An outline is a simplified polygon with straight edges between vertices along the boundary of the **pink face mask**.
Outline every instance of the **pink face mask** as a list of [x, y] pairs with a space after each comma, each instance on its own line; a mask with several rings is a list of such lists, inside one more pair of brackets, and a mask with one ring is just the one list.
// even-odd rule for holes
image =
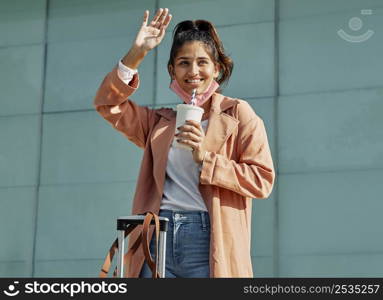
[[[219, 85], [215, 80], [212, 80], [211, 84], [209, 86], [206, 91], [201, 94], [197, 94], [196, 97], [197, 106], [201, 106], [211, 97], [214, 92], [218, 89]], [[177, 80], [172, 80], [172, 82], [169, 87], [171, 89], [185, 102], [183, 103], [189, 104], [191, 101], [191, 94], [189, 94], [182, 89], [178, 83]]]

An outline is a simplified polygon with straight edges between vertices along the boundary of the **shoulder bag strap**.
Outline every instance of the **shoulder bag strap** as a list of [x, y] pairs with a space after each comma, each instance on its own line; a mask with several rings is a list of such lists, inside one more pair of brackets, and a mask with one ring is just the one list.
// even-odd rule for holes
[[158, 244], [160, 227], [159, 222], [159, 218], [156, 214], [152, 212], [148, 212], [145, 218], [143, 226], [142, 235], [142, 245], [145, 257], [145, 259], [148, 265], [152, 271], [152, 278], [158, 278], [160, 277], [158, 272], [157, 267], [156, 261], [154, 261], [151, 256], [150, 251], [149, 230], [150, 224], [153, 218], [154, 218], [155, 224], [155, 238], [156, 246], [155, 255], [157, 261], [158, 257]]
[[[118, 249], [118, 237], [113, 243], [108, 252], [105, 258], [103, 265], [99, 274], [100, 279], [101, 278], [103, 278], [107, 277], [113, 258]], [[137, 225], [130, 225], [125, 231], [124, 238], [126, 238], [126, 236], [130, 234]]]

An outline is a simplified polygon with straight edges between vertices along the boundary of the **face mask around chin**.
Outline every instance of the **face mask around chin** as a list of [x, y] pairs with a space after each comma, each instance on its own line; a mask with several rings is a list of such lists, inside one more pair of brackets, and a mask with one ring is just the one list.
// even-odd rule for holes
[[[212, 81], [207, 89], [204, 93], [196, 95], [197, 105], [197, 106], [201, 106], [211, 97], [214, 92], [218, 89], [219, 85], [215, 80], [212, 80]], [[178, 83], [177, 80], [173, 79], [169, 87], [172, 91], [176, 93], [184, 102], [184, 103], [189, 104], [191, 100], [191, 95], [190, 95], [185, 91], [184, 91]]]

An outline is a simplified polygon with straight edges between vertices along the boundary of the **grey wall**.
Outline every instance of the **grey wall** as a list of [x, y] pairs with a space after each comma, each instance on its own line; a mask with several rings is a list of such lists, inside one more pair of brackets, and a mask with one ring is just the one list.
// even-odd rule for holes
[[[383, 276], [382, 208], [383, 146], [383, 103], [382, 60], [383, 2], [379, 0], [243, 0], [239, 1], [221, 0], [202, 1], [150, 0], [135, 1], [117, 0], [0, 0], [0, 185], [0, 276], [52, 277], [97, 276], [103, 258], [114, 237], [116, 216], [129, 214], [142, 152], [116, 131], [93, 110], [92, 102], [96, 91], [104, 76], [128, 50], [140, 24], [144, 10], [148, 8], [152, 14], [159, 7], [169, 7], [174, 17], [168, 33], [159, 48], [148, 56], [140, 68], [142, 87], [132, 98], [138, 103], [155, 107], [175, 105], [179, 101], [168, 88], [169, 78], [165, 68], [170, 47], [170, 32], [176, 23], [185, 19], [208, 19], [216, 25], [225, 47], [235, 62], [233, 76], [223, 94], [247, 100], [265, 122], [277, 173], [277, 181], [270, 199], [254, 200], [252, 244], [252, 253], [255, 277]], [[350, 43], [336, 34], [339, 29], [356, 36], [373, 29], [374, 35], [364, 42]], [[351, 30], [348, 21], [359, 16], [364, 25], [360, 30]], [[361, 15], [361, 9], [372, 9], [372, 15]]]

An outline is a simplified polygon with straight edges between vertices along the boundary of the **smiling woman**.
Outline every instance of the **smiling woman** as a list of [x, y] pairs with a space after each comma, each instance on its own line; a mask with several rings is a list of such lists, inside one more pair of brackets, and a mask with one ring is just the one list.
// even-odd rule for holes
[[174, 81], [176, 79], [181, 88], [191, 95], [192, 90], [196, 88], [199, 95], [206, 90], [214, 79], [218, 78], [219, 72], [219, 66], [211, 59], [202, 42], [192, 41], [184, 44], [179, 50], [174, 62], [169, 65], [169, 71]]
[[193, 90], [195, 89], [198, 96], [196, 97], [197, 101], [197, 105], [201, 106], [205, 111], [203, 118], [204, 120], [208, 115], [209, 111], [207, 103], [208, 97], [202, 97], [205, 91], [211, 90], [210, 87], [212, 84], [216, 88], [218, 85], [215, 80], [219, 74], [219, 65], [214, 62], [206, 50], [203, 43], [198, 41], [191, 41], [186, 43], [181, 47], [179, 48], [178, 53], [174, 60], [168, 67], [173, 81], [170, 88], [186, 92], [183, 97], [185, 102], [188, 103]]
[[[94, 102], [96, 110], [116, 129], [122, 132], [132, 142], [144, 149], [144, 153], [132, 208], [133, 215], [151, 211], [169, 218], [165, 275], [169, 277], [253, 277], [250, 249], [252, 198], [265, 199], [271, 194], [275, 178], [275, 174], [264, 123], [246, 101], [221, 95], [221, 88], [230, 78], [234, 63], [226, 54], [214, 25], [206, 20], [188, 20], [177, 24], [173, 32], [173, 40], [168, 63], [168, 71], [171, 78], [170, 88], [177, 94], [182, 102], [189, 104], [194, 90], [197, 105], [203, 108], [205, 112], [201, 122], [187, 120], [175, 136], [176, 112], [169, 108], [152, 109], [138, 105], [130, 99], [140, 83], [137, 69], [149, 51], [160, 45], [172, 17], [167, 9], [159, 9], [152, 21], [148, 24], [149, 11], [145, 11], [142, 24], [130, 50], [105, 78], [98, 90]], [[141, 247], [131, 258], [127, 273], [129, 277], [151, 277], [151, 271], [145, 262]], [[173, 147], [172, 142], [175, 137], [181, 143], [190, 147], [192, 151]], [[136, 240], [140, 230], [133, 230], [129, 242]], [[155, 244], [152, 238], [150, 246], [152, 252]]]
[[[233, 67], [233, 62], [225, 53], [222, 43], [214, 26], [211, 22], [204, 20], [200, 20], [192, 21], [188, 20], [179, 23], [175, 28], [173, 32], [173, 41], [170, 53], [170, 57], [168, 63], [168, 70], [173, 80], [177, 67], [183, 67], [184, 70], [191, 73], [186, 75], [193, 77], [185, 79], [201, 79], [205, 81], [205, 86], [199, 86], [199, 94], [203, 91], [213, 78], [221, 85], [230, 79]], [[205, 70], [209, 76], [206, 78], [197, 75], [199, 70]], [[219, 87], [216, 91], [220, 91]]]

